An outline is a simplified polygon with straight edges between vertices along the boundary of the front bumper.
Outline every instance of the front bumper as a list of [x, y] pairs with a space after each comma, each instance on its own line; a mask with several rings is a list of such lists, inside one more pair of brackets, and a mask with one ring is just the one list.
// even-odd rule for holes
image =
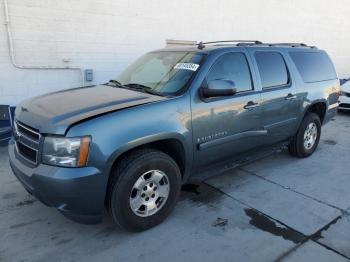
[[346, 96], [340, 96], [339, 99], [339, 109], [344, 110], [350, 110], [350, 97]]
[[14, 141], [11, 140], [8, 147], [10, 164], [12, 171], [28, 192], [32, 194], [39, 200], [48, 206], [55, 207], [64, 215], [72, 220], [82, 223], [97, 223], [101, 221], [103, 213], [106, 183], [101, 172], [97, 169], [93, 167], [75, 168], [63, 168], [40, 164], [35, 167], [30, 167], [21, 162], [17, 157]]

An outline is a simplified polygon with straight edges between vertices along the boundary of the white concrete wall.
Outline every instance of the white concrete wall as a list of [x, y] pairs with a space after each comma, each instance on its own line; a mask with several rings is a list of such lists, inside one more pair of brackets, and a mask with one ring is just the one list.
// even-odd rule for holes
[[[10, 16], [17, 62], [22, 65], [34, 65], [77, 66], [83, 68], [90, 68], [94, 70], [94, 84], [104, 82], [112, 78], [133, 59], [147, 51], [163, 47], [166, 39], [208, 40], [229, 39], [256, 39], [268, 42], [304, 42], [311, 45], [316, 45], [328, 51], [335, 63], [340, 77], [350, 76], [350, 0], [231, 0], [143, 0], [8, 0]], [[81, 77], [78, 71], [64, 70], [30, 70], [16, 69], [11, 65], [8, 52], [7, 36], [4, 23], [3, 0], [0, 3], [0, 104], [16, 104], [23, 99], [36, 95], [52, 91], [81, 85]], [[67, 59], [71, 62], [62, 61]]]

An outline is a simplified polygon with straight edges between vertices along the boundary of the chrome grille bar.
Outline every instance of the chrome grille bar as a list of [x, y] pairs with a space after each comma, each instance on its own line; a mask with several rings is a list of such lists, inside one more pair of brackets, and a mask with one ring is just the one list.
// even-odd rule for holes
[[41, 136], [41, 134], [35, 130], [23, 124], [16, 120], [14, 122], [14, 136], [16, 144], [16, 150], [19, 155], [32, 164], [38, 164], [39, 147]]
[[41, 136], [42, 135], [38, 132], [22, 124], [16, 120], [15, 123], [15, 129], [19, 135], [23, 136], [32, 141], [36, 143], [39, 143]]

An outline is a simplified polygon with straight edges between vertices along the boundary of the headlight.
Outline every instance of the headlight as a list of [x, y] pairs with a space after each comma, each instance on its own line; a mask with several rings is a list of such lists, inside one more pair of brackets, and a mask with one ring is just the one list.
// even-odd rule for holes
[[53, 137], [49, 136], [45, 137], [43, 149], [42, 163], [46, 164], [59, 166], [72, 167], [81, 167], [86, 165], [89, 153], [90, 137], [65, 138], [63, 137]]

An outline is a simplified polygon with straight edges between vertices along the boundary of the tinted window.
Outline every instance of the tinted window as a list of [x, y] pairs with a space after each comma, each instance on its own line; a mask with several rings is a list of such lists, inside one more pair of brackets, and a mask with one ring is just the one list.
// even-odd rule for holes
[[247, 91], [252, 90], [252, 83], [249, 66], [246, 58], [243, 53], [230, 53], [221, 56], [214, 64], [211, 69], [206, 79], [208, 83], [213, 80], [223, 79], [226, 80], [232, 80], [235, 84], [235, 88], [237, 88], [237, 92]]
[[328, 80], [337, 78], [337, 76], [332, 63], [329, 58], [327, 54], [322, 52], [291, 52], [290, 55], [296, 66], [304, 82], [315, 82]]
[[288, 84], [288, 73], [285, 62], [281, 54], [277, 52], [256, 52], [255, 57], [257, 62], [263, 88], [282, 86]]

